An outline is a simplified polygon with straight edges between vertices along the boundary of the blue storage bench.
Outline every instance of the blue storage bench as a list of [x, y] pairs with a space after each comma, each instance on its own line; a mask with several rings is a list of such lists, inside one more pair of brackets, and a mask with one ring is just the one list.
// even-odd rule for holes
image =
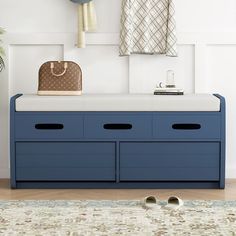
[[219, 95], [201, 94], [178, 96], [130, 95], [85, 95], [77, 97], [63, 97], [28, 95], [19, 94], [11, 98], [11, 188], [18, 188], [225, 188], [225, 99]]

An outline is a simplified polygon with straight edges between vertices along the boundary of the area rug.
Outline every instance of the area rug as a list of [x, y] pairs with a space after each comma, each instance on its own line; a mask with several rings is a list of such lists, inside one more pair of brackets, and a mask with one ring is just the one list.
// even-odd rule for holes
[[160, 202], [162, 208], [147, 209], [143, 208], [140, 201], [0, 201], [0, 235], [9, 236], [7, 235], [52, 236], [104, 236], [123, 235], [127, 236], [131, 235], [140, 236], [170, 236], [174, 235], [179, 236], [185, 235], [208, 236], [236, 236], [236, 201], [185, 201], [185, 205], [177, 210], [166, 209], [164, 200]]

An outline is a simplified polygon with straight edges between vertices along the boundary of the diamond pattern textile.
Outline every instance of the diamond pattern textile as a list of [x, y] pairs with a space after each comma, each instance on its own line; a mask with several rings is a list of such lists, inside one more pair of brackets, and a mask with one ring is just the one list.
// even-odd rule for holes
[[173, 3], [173, 0], [122, 0], [121, 30], [120, 35], [120, 56], [127, 56], [133, 54], [165, 54], [168, 56], [177, 56], [177, 50], [176, 46], [177, 44], [176, 29], [175, 18], [174, 20], [175, 11]]

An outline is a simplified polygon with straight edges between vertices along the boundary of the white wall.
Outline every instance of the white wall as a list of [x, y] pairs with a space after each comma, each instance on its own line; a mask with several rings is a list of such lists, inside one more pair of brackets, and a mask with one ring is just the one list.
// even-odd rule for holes
[[236, 178], [236, 146], [234, 142], [236, 138], [236, 126], [234, 122], [236, 115], [234, 84], [236, 63], [235, 57], [236, 51], [236, 0], [175, 0], [179, 43], [179, 58], [169, 58], [161, 56], [134, 55], [130, 57], [118, 57], [119, 29], [120, 8], [121, 0], [94, 0], [96, 6], [99, 27], [96, 33], [88, 34], [87, 39], [88, 45], [86, 49], [75, 49], [77, 17], [76, 6], [68, 0], [0, 0], [0, 25], [7, 30], [4, 40], [7, 56], [6, 61], [8, 67], [0, 76], [0, 177], [9, 177], [9, 146], [8, 142], [9, 118], [9, 97], [16, 93], [35, 93], [37, 88], [37, 72], [40, 65], [46, 60], [73, 60], [81, 64], [84, 74], [84, 93], [151, 93], [158, 81], [164, 81], [166, 70], [171, 69], [175, 71], [177, 84], [183, 87], [188, 92], [217, 92], [225, 96], [227, 100], [227, 177]]

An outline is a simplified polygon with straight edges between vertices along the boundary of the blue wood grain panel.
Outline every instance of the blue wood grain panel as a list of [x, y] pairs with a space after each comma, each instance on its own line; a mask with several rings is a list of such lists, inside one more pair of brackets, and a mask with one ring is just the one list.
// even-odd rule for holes
[[67, 167], [59, 168], [54, 168], [56, 167], [48, 168], [22, 168], [18, 167], [16, 175], [17, 181], [40, 181], [94, 181], [115, 181], [114, 170], [113, 168], [78, 168], [80, 167], [72, 168], [65, 168]]
[[[139, 138], [146, 139], [152, 137], [152, 116], [139, 113], [140, 114], [134, 115], [118, 115], [120, 114], [112, 115], [111, 114], [105, 115], [86, 115], [84, 121], [84, 132], [85, 138], [102, 138], [100, 139], [109, 138], [123, 139], [132, 138]], [[108, 124], [119, 125], [130, 125], [126, 127], [128, 128], [120, 129], [115, 127], [114, 129], [107, 129], [103, 126]]]
[[95, 182], [85, 181], [87, 182], [69, 181], [17, 181], [16, 186], [19, 189], [57, 189], [61, 188], [66, 189], [74, 189], [78, 188], [87, 189], [187, 189], [218, 189], [220, 185], [218, 181], [165, 181], [145, 182], [139, 181], [141, 182], [132, 182], [134, 181], [126, 182], [120, 182], [118, 183], [105, 181]]
[[159, 142], [147, 143], [130, 142], [124, 143], [122, 142], [120, 146], [120, 180], [123, 181], [194, 181], [214, 181], [219, 180], [219, 162], [220, 158], [219, 154], [220, 148], [220, 143], [216, 142]]
[[[220, 134], [221, 136], [220, 129], [221, 125], [220, 114], [219, 112], [207, 115], [203, 115], [205, 114], [200, 115], [197, 113], [192, 112], [183, 114], [176, 112], [177, 113], [163, 114], [158, 114], [154, 116], [153, 127], [153, 131], [154, 137], [158, 138], [169, 139], [167, 138], [176, 139], [220, 139]], [[200, 127], [195, 129], [194, 125], [199, 125]]]
[[115, 143], [85, 142], [16, 142], [16, 157], [17, 155], [16, 164], [17, 168], [16, 173], [16, 180], [57, 180], [66, 181], [70, 180], [91, 181], [105, 181], [103, 180], [111, 181], [115, 181], [115, 168], [116, 164], [115, 151]]
[[[74, 115], [67, 114], [49, 113], [46, 114], [38, 112], [29, 114], [21, 112], [16, 114], [15, 119], [15, 135], [16, 139], [24, 139], [28, 138], [33, 139], [45, 139], [43, 140], [52, 139], [83, 138], [83, 118], [80, 114]], [[61, 129], [53, 129], [47, 128], [43, 129], [37, 129], [36, 125], [40, 125], [48, 125], [53, 124], [57, 125], [61, 125], [64, 127]]]
[[226, 144], [226, 102], [224, 97], [218, 94], [213, 94], [220, 99], [221, 103], [220, 111], [221, 123], [220, 127], [221, 131], [221, 140], [220, 157], [220, 188], [223, 189], [225, 188], [225, 174], [226, 150], [225, 146]]
[[11, 188], [15, 189], [16, 187], [16, 166], [15, 161], [16, 163], [15, 145], [15, 101], [19, 96], [20, 98], [21, 94], [16, 94], [18, 95], [13, 96], [10, 101], [10, 175], [11, 179], [10, 180]]
[[[224, 188], [225, 184], [225, 99], [216, 93], [221, 102], [221, 112], [15, 112], [15, 101], [20, 95], [12, 96], [11, 103], [11, 188], [18, 188]], [[39, 124], [36, 129], [35, 124]]]

